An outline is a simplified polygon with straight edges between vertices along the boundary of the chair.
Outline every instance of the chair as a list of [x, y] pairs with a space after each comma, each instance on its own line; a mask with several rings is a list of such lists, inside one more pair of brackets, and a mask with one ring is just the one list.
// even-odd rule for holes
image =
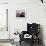
[[[22, 31], [22, 34], [18, 35], [20, 36], [20, 45], [22, 41], [25, 41], [24, 35], [27, 34], [31, 35], [32, 37], [28, 40], [31, 42], [32, 46], [34, 42], [38, 42], [39, 44], [39, 38], [40, 28], [40, 24], [33, 23], [31, 24], [27, 23], [27, 31]], [[27, 37], [26, 41], [28, 39]]]

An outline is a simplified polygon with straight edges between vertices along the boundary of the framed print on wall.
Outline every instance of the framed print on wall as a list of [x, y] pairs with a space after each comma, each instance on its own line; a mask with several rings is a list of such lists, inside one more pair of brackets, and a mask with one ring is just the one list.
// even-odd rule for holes
[[16, 17], [25, 17], [25, 10], [16, 10]]

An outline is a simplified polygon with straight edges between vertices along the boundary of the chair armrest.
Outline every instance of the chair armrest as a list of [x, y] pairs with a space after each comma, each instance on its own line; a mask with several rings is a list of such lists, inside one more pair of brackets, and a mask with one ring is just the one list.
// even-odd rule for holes
[[24, 39], [24, 35], [27, 34], [27, 31], [22, 31], [20, 35], [19, 33], [20, 41], [23, 41]]
[[22, 31], [23, 36], [24, 35], [28, 33], [27, 31]]

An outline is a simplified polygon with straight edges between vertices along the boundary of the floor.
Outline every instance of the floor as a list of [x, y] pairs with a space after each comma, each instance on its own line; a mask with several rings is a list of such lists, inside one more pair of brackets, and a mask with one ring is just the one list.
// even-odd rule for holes
[[0, 43], [0, 46], [12, 46], [11, 43]]
[[[12, 45], [11, 43], [0, 43], [0, 46], [16, 46], [16, 45]], [[19, 44], [18, 43], [17, 46], [31, 46], [30, 44], [24, 42], [23, 41], [21, 45]], [[32, 45], [35, 46], [43, 46], [41, 45]]]
[[[21, 45], [18, 46], [32, 46], [30, 44], [24, 42], [23, 41]], [[39, 44], [34, 44], [33, 46], [44, 46], [40, 44]]]

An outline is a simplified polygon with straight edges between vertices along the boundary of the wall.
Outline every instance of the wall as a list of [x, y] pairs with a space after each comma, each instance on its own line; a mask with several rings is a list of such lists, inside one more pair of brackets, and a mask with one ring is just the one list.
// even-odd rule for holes
[[[11, 33], [10, 34], [11, 38], [15, 38], [13, 36], [15, 31], [19, 31], [20, 32], [24, 30], [27, 30], [27, 22], [30, 23], [34, 23], [32, 22], [36, 23], [40, 23], [42, 26], [42, 27], [44, 38], [45, 43], [46, 41], [46, 36], [45, 38], [46, 28], [46, 19], [45, 12], [45, 8], [44, 4], [42, 4], [40, 0], [18, 0], [20, 1], [16, 0], [11, 0], [13, 1], [9, 2], [9, 16], [10, 14], [9, 19], [9, 30]], [[26, 17], [24, 18], [16, 18], [16, 10], [25, 10], [26, 12]]]
[[[42, 4], [40, 0], [18, 0], [20, 1], [16, 0], [12, 0], [12, 1], [8, 3], [10, 4], [9, 7], [10, 5], [9, 10], [9, 16], [10, 14], [9, 19], [9, 31], [11, 32], [10, 35], [12, 39], [14, 34], [13, 33], [18, 30], [20, 32], [24, 30], [27, 30], [27, 22], [30, 23], [34, 23], [32, 22], [36, 23], [40, 23], [42, 26], [42, 30], [44, 38], [44, 44], [46, 44], [46, 35], [45, 37], [46, 31], [46, 22], [45, 9], [45, 4]], [[16, 10], [25, 10], [26, 12], [26, 17], [24, 18], [16, 18]], [[45, 1], [44, 0], [44, 2], [45, 2]]]
[[8, 3], [8, 0], [0, 0], [0, 3]]

